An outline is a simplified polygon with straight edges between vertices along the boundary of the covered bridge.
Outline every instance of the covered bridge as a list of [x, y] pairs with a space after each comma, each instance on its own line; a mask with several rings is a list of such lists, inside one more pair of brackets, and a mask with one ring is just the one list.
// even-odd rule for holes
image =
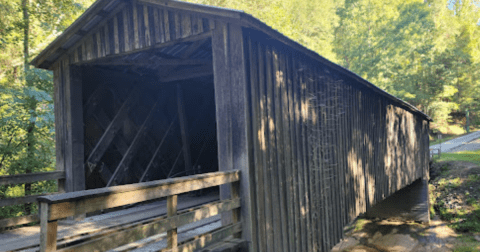
[[[227, 199], [240, 194], [240, 211], [222, 215], [222, 225], [237, 225], [225, 232], [248, 241], [250, 251], [328, 251], [341, 239], [344, 226], [375, 204], [416, 180], [427, 176], [429, 158], [428, 147], [429, 117], [411, 105], [383, 91], [357, 75], [307, 49], [244, 12], [176, 1], [160, 0], [98, 0], [61, 35], [33, 60], [35, 67], [54, 70], [57, 170], [65, 172], [65, 180], [59, 180], [67, 196], [48, 196], [40, 199], [44, 223], [42, 238], [52, 249], [52, 220], [69, 215], [47, 208], [70, 201], [83, 201], [70, 215], [86, 213], [88, 199], [97, 192], [110, 194], [125, 184], [141, 183], [184, 176], [221, 171], [240, 170], [235, 173], [220, 173], [229, 176], [224, 182], [235, 181], [232, 175], [239, 176], [236, 186], [220, 188], [220, 199]], [[177, 247], [176, 229], [167, 228], [173, 240], [169, 240], [169, 248]], [[108, 198], [96, 199], [97, 209], [115, 206], [99, 202]], [[176, 212], [170, 209], [176, 199], [169, 195], [169, 217]], [[206, 244], [196, 242], [197, 248]]]

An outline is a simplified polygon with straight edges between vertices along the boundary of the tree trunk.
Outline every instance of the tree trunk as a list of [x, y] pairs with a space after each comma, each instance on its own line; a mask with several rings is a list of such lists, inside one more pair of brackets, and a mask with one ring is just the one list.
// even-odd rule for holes
[[[24, 29], [24, 65], [25, 83], [27, 87], [31, 87], [32, 84], [27, 76], [29, 69], [29, 15], [28, 8], [29, 0], [22, 0], [23, 19]], [[35, 136], [34, 137], [35, 126], [35, 122], [32, 120], [29, 125], [27, 131], [27, 160], [25, 169], [25, 173], [32, 173], [34, 162]], [[36, 102], [34, 97], [27, 97], [27, 107], [31, 113], [30, 117], [35, 118]], [[31, 183], [25, 183], [25, 195], [31, 195]], [[32, 211], [31, 204], [25, 204], [25, 214], [30, 215]]]

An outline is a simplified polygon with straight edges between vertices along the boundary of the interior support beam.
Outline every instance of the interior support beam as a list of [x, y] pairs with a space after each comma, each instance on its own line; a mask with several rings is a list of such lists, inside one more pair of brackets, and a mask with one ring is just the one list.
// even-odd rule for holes
[[127, 113], [131, 107], [131, 104], [137, 100], [138, 93], [138, 89], [135, 88], [133, 92], [130, 95], [125, 101], [109, 125], [96, 145], [91, 152], [87, 159], [88, 169], [91, 173], [95, 167], [102, 157], [117, 133], [121, 128], [123, 121], [127, 116]]
[[205, 66], [201, 66], [194, 68], [175, 71], [168, 75], [160, 78], [159, 81], [164, 83], [169, 82], [184, 80], [201, 77], [209, 76], [213, 75], [213, 66], [211, 65], [203, 65]]
[[132, 142], [122, 159], [116, 168], [112, 176], [108, 182], [106, 186], [108, 187], [112, 185], [116, 181], [120, 182], [128, 169], [138, 149], [141, 145], [142, 139], [145, 135], [148, 127], [155, 113], [157, 106], [161, 99], [160, 96], [152, 107], [149, 113], [144, 121], [142, 125], [139, 129]]
[[189, 140], [188, 124], [185, 112], [182, 89], [180, 85], [177, 85], [177, 103], [179, 119], [180, 126], [182, 139], [183, 151], [185, 163], [185, 171], [187, 176], [191, 174], [192, 167], [191, 166], [190, 144]]
[[167, 136], [168, 136], [173, 125], [177, 119], [178, 113], [173, 119], [163, 137], [155, 151], [146, 168], [139, 181], [139, 183], [142, 182], [144, 182], [149, 171], [151, 167], [152, 167], [155, 160], [155, 159], [160, 151], [161, 147], [162, 147], [165, 140]]
[[176, 67], [180, 66], [199, 65], [211, 64], [212, 61], [209, 59], [181, 59], [175, 58], [169, 59], [157, 57], [155, 60], [132, 60], [124, 59], [124, 57], [120, 57], [117, 59], [110, 59], [103, 61], [99, 60], [98, 62], [94, 62], [90, 64], [85, 64], [91, 66], [122, 66], [126, 67], [131, 66], [150, 68], [152, 69], [161, 66], [172, 66]]

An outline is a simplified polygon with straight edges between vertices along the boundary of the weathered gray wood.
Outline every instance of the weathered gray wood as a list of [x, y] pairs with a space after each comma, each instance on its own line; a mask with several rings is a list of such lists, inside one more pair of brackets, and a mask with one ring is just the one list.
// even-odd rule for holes
[[176, 115], [173, 119], [161, 140], [156, 149], [146, 168], [139, 181], [140, 182], [144, 182], [146, 177], [146, 176], [153, 165], [155, 159], [160, 151], [167, 136], [168, 136], [173, 125], [176, 121], [178, 115]]
[[165, 250], [165, 252], [172, 252], [176, 251], [183, 252], [188, 252], [205, 247], [220, 241], [238, 232], [242, 231], [242, 227], [241, 223], [236, 223], [238, 224], [234, 224], [222, 227], [212, 232], [195, 237], [192, 241], [187, 241], [182, 244], [178, 246], [178, 250], [169, 249], [171, 250]]
[[78, 252], [83, 251], [104, 251], [115, 248], [128, 243], [136, 242], [140, 239], [165, 232], [170, 229], [183, 226], [187, 224], [205, 219], [217, 215], [222, 212], [231, 210], [240, 207], [240, 199], [236, 200], [228, 200], [220, 201], [181, 211], [178, 215], [173, 217], [163, 216], [134, 223], [129, 224], [125, 226], [121, 226], [82, 236], [79, 240], [75, 240], [76, 245], [62, 249], [61, 252], [72, 251]]
[[48, 219], [49, 207], [48, 203], [42, 202], [40, 205], [40, 224], [41, 228], [40, 233], [40, 251], [43, 252], [56, 251], [57, 245], [57, 221], [49, 221]]
[[[178, 249], [178, 244], [177, 229], [176, 227], [174, 228], [168, 229], [167, 234], [167, 249], [171, 249], [173, 251], [177, 251]], [[178, 196], [176, 195], [172, 195], [167, 197], [167, 216], [170, 218], [174, 217], [177, 213], [177, 202]]]
[[[219, 166], [221, 170], [229, 170], [234, 168], [242, 170], [241, 190], [242, 194], [242, 202], [241, 219], [244, 224], [243, 228], [242, 237], [247, 240], [251, 240], [256, 243], [256, 235], [253, 235], [251, 217], [254, 213], [252, 210], [252, 204], [250, 195], [253, 186], [250, 181], [250, 173], [249, 164], [252, 157], [249, 154], [249, 149], [252, 145], [248, 138], [246, 121], [247, 123], [250, 119], [246, 111], [249, 106], [247, 99], [247, 85], [245, 63], [244, 40], [241, 26], [235, 25], [229, 25], [225, 24], [216, 26], [212, 36], [213, 61], [214, 67], [215, 102], [216, 106], [217, 136], [219, 155]], [[228, 198], [228, 187], [221, 187], [221, 198]], [[254, 251], [253, 244], [250, 244], [250, 250]]]
[[252, 118], [251, 122], [253, 126], [252, 137], [254, 141], [253, 146], [253, 150], [254, 160], [252, 165], [255, 167], [255, 195], [257, 204], [256, 205], [256, 212], [253, 220], [255, 221], [259, 237], [257, 247], [258, 245], [257, 251], [266, 251], [266, 244], [265, 213], [264, 215], [265, 207], [264, 187], [263, 180], [264, 182], [263, 168], [263, 157], [262, 150], [264, 147], [262, 125], [261, 126], [262, 119], [260, 115], [260, 107], [259, 84], [260, 86], [258, 67], [259, 69], [258, 58], [260, 52], [257, 44], [254, 40], [252, 43], [252, 38], [248, 36], [249, 67], [250, 79], [250, 95], [252, 107]]
[[284, 84], [283, 74], [280, 69], [280, 56], [278, 50], [274, 49], [272, 53], [273, 73], [274, 77], [273, 84], [274, 85], [272, 101], [274, 102], [275, 106], [274, 105], [275, 115], [274, 120], [276, 131], [275, 130], [277, 165], [275, 175], [278, 179], [278, 185], [277, 189], [279, 194], [280, 212], [282, 236], [282, 246], [286, 252], [288, 251], [289, 245], [288, 231], [287, 226], [288, 222], [286, 200], [286, 182], [285, 175], [284, 142], [283, 133], [284, 131], [283, 126], [282, 95], [282, 87]]
[[300, 69], [299, 63], [297, 58], [294, 58], [294, 86], [293, 90], [294, 96], [295, 127], [295, 135], [297, 166], [298, 195], [299, 195], [298, 201], [299, 207], [301, 210], [297, 218], [300, 225], [299, 229], [301, 233], [300, 237], [301, 251], [307, 251], [307, 242], [306, 238], [308, 234], [306, 229], [305, 216], [306, 213], [305, 208], [305, 199], [304, 182], [303, 171], [302, 138], [302, 121], [301, 98], [300, 93], [301, 85], [301, 81], [299, 69]]
[[266, 239], [266, 251], [270, 252], [274, 251], [273, 224], [273, 213], [271, 187], [271, 171], [269, 168], [270, 161], [269, 154], [269, 122], [267, 118], [268, 114], [267, 107], [268, 101], [266, 87], [266, 75], [265, 71], [266, 49], [261, 43], [258, 44], [259, 50], [258, 58], [259, 64], [259, 89], [260, 111], [261, 124], [260, 129], [260, 139], [262, 139], [261, 145], [263, 174], [264, 180], [260, 183], [264, 183], [263, 192], [265, 201]]
[[130, 94], [128, 98], [125, 100], [115, 116], [89, 155], [87, 159], [87, 163], [92, 173], [93, 169], [100, 160], [115, 136], [121, 128], [121, 124], [126, 117], [127, 117], [127, 113], [131, 107], [133, 102], [137, 101], [138, 89], [134, 89]]
[[66, 191], [76, 191], [85, 189], [85, 175], [83, 161], [84, 163], [84, 145], [82, 92], [81, 69], [78, 67], [70, 66], [68, 60], [65, 60], [62, 65], [62, 75], [65, 94], [65, 115], [63, 123], [65, 124], [65, 151], [64, 155], [65, 159], [65, 163]]
[[143, 123], [137, 132], [132, 142], [119, 163], [116, 168], [106, 186], [111, 186], [116, 180], [116, 183], [120, 183], [129, 168], [133, 158], [141, 144], [142, 144], [142, 140], [145, 136], [146, 129], [147, 129], [155, 113], [158, 104], [163, 96], [160, 96], [150, 110], [149, 114], [148, 114]]
[[193, 167], [192, 166], [191, 162], [190, 147], [190, 139], [189, 134], [187, 117], [186, 117], [184, 104], [183, 97], [182, 87], [179, 85], [177, 85], [177, 110], [179, 121], [182, 140], [182, 145], [184, 158], [185, 170], [186, 175], [190, 175], [192, 172]]
[[129, 185], [126, 185], [75, 192], [56, 195], [39, 197], [38, 202], [46, 202], [50, 204], [49, 216], [49, 220], [56, 220], [62, 218], [109, 208], [146, 201], [149, 200], [206, 188], [224, 184], [239, 180], [240, 171], [226, 171], [224, 172], [217, 172], [177, 178], [161, 180]]
[[0, 207], [2, 207], [14, 205], [19, 205], [36, 202], [36, 201], [39, 196], [43, 196], [50, 195], [53, 193], [51, 193], [47, 194], [30, 195], [22, 197], [8, 198], [0, 199]]
[[292, 190], [293, 192], [293, 196], [294, 214], [293, 219], [295, 231], [295, 248], [293, 251], [301, 251], [301, 245], [300, 222], [298, 217], [300, 216], [300, 209], [298, 189], [298, 165], [296, 157], [297, 152], [296, 143], [296, 133], [295, 110], [294, 95], [294, 91], [296, 80], [296, 71], [294, 63], [293, 56], [289, 54], [287, 63], [289, 80], [287, 84], [288, 91], [289, 109], [289, 124], [290, 129], [289, 132], [290, 136], [291, 156], [292, 172], [293, 186]]
[[22, 216], [5, 219], [0, 220], [0, 228], [10, 227], [20, 225], [26, 224], [34, 222], [38, 222], [40, 219], [38, 215], [30, 215], [26, 216]]
[[65, 172], [61, 171], [55, 171], [51, 172], [41, 172], [37, 173], [21, 174], [5, 176], [0, 176], [0, 185], [21, 184], [26, 183], [30, 183], [40, 181], [45, 181], [58, 179], [65, 178]]
[[272, 197], [273, 216], [273, 230], [275, 251], [283, 251], [281, 218], [280, 214], [281, 210], [280, 207], [279, 184], [278, 171], [279, 173], [279, 166], [277, 162], [276, 143], [276, 136], [277, 126], [275, 122], [274, 83], [274, 77], [272, 49], [271, 47], [266, 47], [266, 58], [265, 62], [266, 66], [267, 104], [267, 117], [269, 133], [269, 139], [268, 137], [269, 146], [267, 150], [269, 153], [269, 158], [268, 175], [272, 183], [270, 188]]

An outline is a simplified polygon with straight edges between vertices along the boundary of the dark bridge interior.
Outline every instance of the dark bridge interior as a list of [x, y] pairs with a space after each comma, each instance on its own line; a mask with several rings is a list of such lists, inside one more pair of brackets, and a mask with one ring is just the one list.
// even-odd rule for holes
[[83, 98], [85, 172], [87, 189], [155, 180], [214, 171], [218, 171], [217, 145], [211, 43], [210, 38], [200, 41], [183, 43], [168, 47], [84, 64], [80, 65], [82, 78]]

